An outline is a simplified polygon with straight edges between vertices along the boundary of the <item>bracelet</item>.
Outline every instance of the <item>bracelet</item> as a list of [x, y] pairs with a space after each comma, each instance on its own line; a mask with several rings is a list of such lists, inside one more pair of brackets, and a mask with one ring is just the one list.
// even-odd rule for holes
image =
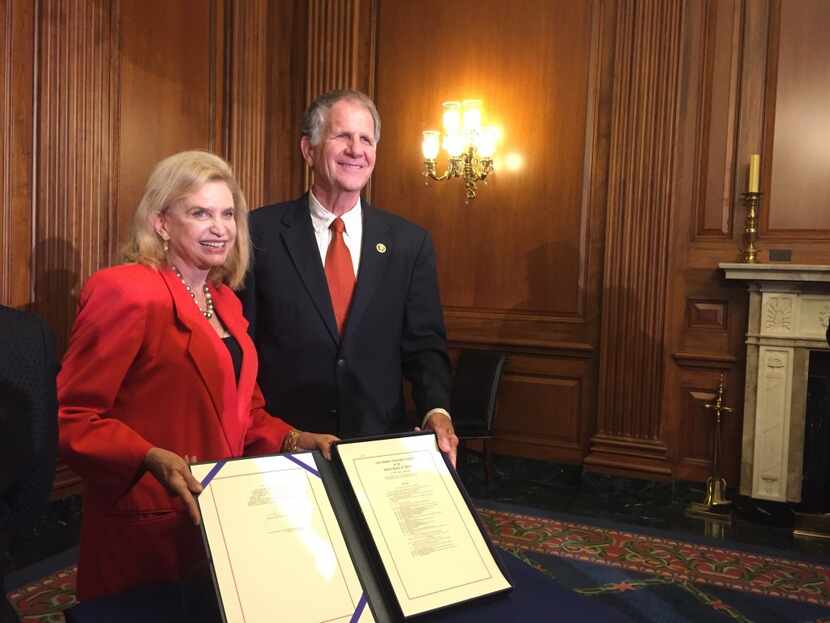
[[283, 446], [283, 451], [289, 453], [296, 453], [299, 449], [298, 443], [300, 435], [300, 431], [296, 429], [291, 429], [288, 433], [284, 439]]

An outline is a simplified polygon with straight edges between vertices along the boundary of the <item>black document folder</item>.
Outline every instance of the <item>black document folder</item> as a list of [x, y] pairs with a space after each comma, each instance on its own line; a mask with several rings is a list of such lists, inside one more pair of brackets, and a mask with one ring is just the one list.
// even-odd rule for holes
[[316, 452], [193, 464], [190, 468], [205, 487], [198, 500], [202, 516], [202, 530], [222, 614], [225, 623], [257, 623], [279, 619], [300, 622], [391, 622], [426, 620], [431, 612], [510, 590], [511, 584], [455, 471], [439, 451], [432, 432], [338, 442], [330, 462]]

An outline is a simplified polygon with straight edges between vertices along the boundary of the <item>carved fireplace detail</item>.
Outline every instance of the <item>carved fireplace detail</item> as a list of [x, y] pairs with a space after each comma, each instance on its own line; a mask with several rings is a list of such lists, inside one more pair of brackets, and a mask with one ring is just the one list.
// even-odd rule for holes
[[740, 493], [751, 497], [782, 502], [799, 502], [801, 498], [809, 351], [829, 349], [825, 337], [830, 313], [830, 266], [770, 264], [721, 263], [726, 279], [747, 281], [749, 291], [749, 311], [746, 338], [746, 378], [743, 420]]

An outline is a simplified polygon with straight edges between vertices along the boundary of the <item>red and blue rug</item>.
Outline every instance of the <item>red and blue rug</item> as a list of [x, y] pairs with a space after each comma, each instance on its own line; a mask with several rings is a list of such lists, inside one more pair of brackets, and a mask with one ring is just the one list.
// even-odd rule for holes
[[[494, 543], [550, 577], [563, 587], [611, 606], [635, 621], [656, 622], [736, 621], [746, 623], [830, 622], [830, 566], [761, 553], [725, 548], [716, 544], [675, 539], [660, 535], [616, 527], [592, 525], [570, 517], [548, 516], [542, 517], [500, 506], [496, 508], [480, 508], [479, 513]], [[75, 566], [69, 566], [9, 592], [9, 599], [26, 623], [57, 623], [63, 621], [62, 611], [75, 603]]]
[[601, 600], [634, 620], [653, 622], [733, 621], [763, 623], [807, 622], [830, 623], [830, 566], [763, 553], [726, 548], [709, 539], [679, 540], [656, 534], [614, 527], [592, 525], [575, 519], [556, 516], [543, 517], [507, 510], [506, 504], [493, 508], [480, 508], [479, 512], [494, 543], [556, 580], [561, 585], [582, 595]]

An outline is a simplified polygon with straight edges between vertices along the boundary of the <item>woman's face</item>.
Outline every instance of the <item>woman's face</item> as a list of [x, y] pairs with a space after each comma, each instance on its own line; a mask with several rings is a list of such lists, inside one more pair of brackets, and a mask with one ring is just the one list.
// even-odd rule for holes
[[217, 181], [207, 183], [198, 190], [156, 216], [155, 228], [158, 234], [169, 241], [168, 261], [183, 271], [205, 271], [224, 265], [228, 255], [234, 244], [237, 233], [233, 195], [225, 182]]

